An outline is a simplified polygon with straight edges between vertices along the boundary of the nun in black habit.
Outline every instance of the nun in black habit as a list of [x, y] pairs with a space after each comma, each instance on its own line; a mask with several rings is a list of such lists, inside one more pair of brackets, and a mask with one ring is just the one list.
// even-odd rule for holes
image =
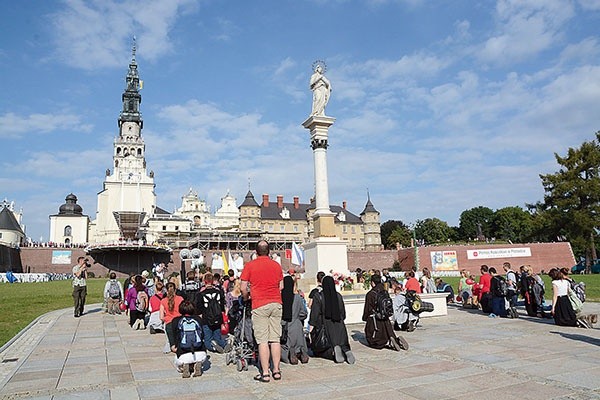
[[309, 359], [306, 341], [304, 334], [304, 321], [307, 316], [307, 311], [305, 302], [297, 292], [294, 278], [288, 275], [284, 277], [282, 295], [282, 331], [282, 335], [281, 356], [281, 361], [292, 364], [298, 364], [299, 359], [303, 363], [307, 363]]
[[318, 293], [314, 296], [310, 314], [309, 323], [314, 332], [324, 327], [330, 346], [330, 347], [321, 351], [317, 352], [313, 345], [313, 351], [315, 356], [334, 360], [337, 364], [346, 361], [351, 365], [356, 361], [350, 347], [347, 330], [344, 321], [346, 316], [344, 303], [341, 294], [336, 291], [334, 281], [331, 276], [325, 276], [322, 281], [322, 291]]

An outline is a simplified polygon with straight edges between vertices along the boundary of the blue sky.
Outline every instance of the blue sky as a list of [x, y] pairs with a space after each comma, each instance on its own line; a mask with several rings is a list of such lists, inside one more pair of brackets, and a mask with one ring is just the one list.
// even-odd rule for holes
[[35, 240], [48, 238], [49, 214], [55, 214], [69, 192], [76, 193], [85, 213], [93, 218], [106, 169], [112, 166], [112, 149], [131, 50], [131, 37], [137, 35], [139, 72], [145, 86], [141, 92], [148, 168], [155, 171], [157, 204], [171, 212], [191, 186], [215, 209], [228, 189], [241, 204], [249, 184], [258, 201], [264, 192], [291, 201], [295, 194], [305, 203], [313, 193], [313, 165], [308, 132], [301, 125], [311, 110], [311, 94], [308, 85], [313, 60], [325, 60], [333, 91], [325, 113], [338, 119], [329, 132], [328, 164], [331, 203], [340, 205], [345, 199], [351, 212], [360, 213], [365, 205], [367, 189], [382, 219], [418, 220], [434, 216], [457, 226], [461, 211], [481, 205], [494, 209], [539, 201], [544, 195], [538, 174], [557, 171], [554, 155], [593, 139], [600, 120], [600, 0], [492, 0], [252, 1], [171, 0], [159, 1], [39, 1], [0, 2], [0, 194], [23, 208], [27, 233]]

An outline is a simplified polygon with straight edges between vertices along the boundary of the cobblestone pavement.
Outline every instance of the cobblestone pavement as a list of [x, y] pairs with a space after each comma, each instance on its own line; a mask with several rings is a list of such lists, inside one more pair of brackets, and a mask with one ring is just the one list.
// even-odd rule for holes
[[[351, 344], [357, 359], [356, 365], [340, 364], [314, 358], [306, 365], [282, 365], [283, 380], [266, 384], [254, 381], [255, 368], [239, 373], [233, 365], [225, 366], [225, 356], [213, 354], [201, 377], [182, 379], [172, 366], [173, 356], [162, 352], [166, 336], [132, 329], [127, 324], [128, 317], [103, 314], [97, 306], [90, 306], [83, 317], [74, 319], [70, 309], [52, 312], [41, 317], [0, 353], [0, 398], [5, 399], [189, 399], [207, 395], [212, 399], [364, 399], [378, 397], [410, 399], [454, 399], [495, 397], [505, 399], [600, 399], [600, 330], [558, 327], [548, 320], [526, 317], [521, 309], [521, 318], [514, 320], [487, 317], [479, 312], [450, 306], [448, 316], [422, 319], [417, 331], [403, 334], [410, 344], [409, 351], [373, 350], [364, 345], [363, 325], [348, 325]], [[600, 312], [600, 303], [585, 303], [585, 312]]]

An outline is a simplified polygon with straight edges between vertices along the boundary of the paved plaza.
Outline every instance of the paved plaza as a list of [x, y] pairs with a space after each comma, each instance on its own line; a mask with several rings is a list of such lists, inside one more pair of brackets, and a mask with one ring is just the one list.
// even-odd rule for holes
[[[130, 329], [125, 316], [113, 316], [101, 313], [98, 306], [88, 306], [82, 318], [73, 318], [71, 308], [52, 312], [36, 320], [2, 351], [0, 367], [0, 399], [180, 399], [339, 399], [462, 399], [468, 398], [527, 399], [600, 399], [600, 330], [558, 327], [549, 320], [533, 319], [523, 315], [517, 320], [489, 318], [479, 312], [450, 306], [448, 316], [421, 319], [421, 326], [413, 333], [403, 333], [411, 347], [409, 351], [373, 350], [364, 345], [363, 325], [348, 325], [352, 348], [358, 361], [353, 366], [314, 358], [306, 365], [282, 365], [283, 380], [266, 384], [253, 381], [256, 369], [238, 373], [234, 365], [225, 366], [225, 356], [213, 354], [201, 377], [183, 379], [172, 366], [173, 356], [162, 352], [166, 336]], [[585, 312], [600, 312], [600, 303], [586, 303]]]

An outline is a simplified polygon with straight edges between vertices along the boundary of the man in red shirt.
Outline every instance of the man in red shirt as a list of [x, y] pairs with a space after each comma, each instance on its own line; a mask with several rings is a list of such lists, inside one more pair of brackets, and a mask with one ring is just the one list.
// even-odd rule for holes
[[253, 379], [263, 382], [269, 382], [271, 376], [269, 372], [269, 360], [272, 359], [273, 367], [272, 375], [275, 380], [281, 380], [280, 360], [281, 356], [280, 338], [282, 331], [281, 323], [282, 315], [282, 302], [281, 295], [283, 276], [281, 265], [269, 258], [269, 246], [266, 241], [262, 240], [257, 243], [256, 253], [258, 257], [245, 265], [241, 275], [241, 289], [244, 300], [248, 300], [250, 296], [248, 284], [250, 284], [252, 307], [252, 318], [254, 334], [259, 348], [259, 358], [262, 372]]

